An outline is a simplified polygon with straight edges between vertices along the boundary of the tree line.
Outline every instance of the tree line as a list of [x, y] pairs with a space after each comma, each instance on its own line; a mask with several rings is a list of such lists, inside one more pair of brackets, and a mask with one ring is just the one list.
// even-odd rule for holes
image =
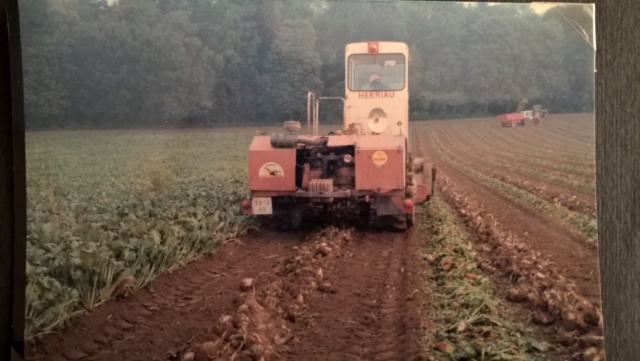
[[[236, 124], [277, 124], [285, 120], [306, 118], [306, 95], [310, 91], [333, 96], [344, 93], [344, 46], [350, 42], [372, 40], [404, 41], [410, 46], [410, 119], [420, 119], [493, 115], [514, 110], [519, 100], [524, 97], [555, 112], [592, 111], [594, 106], [594, 51], [590, 44], [593, 19], [583, 6], [566, 5], [542, 14], [535, 13], [527, 4], [471, 5], [449, 2], [343, 2], [324, 0], [101, 0], [20, 0], [26, 121], [28, 129], [109, 128], [175, 126], [206, 126]], [[341, 107], [323, 104], [322, 119], [340, 119]]]

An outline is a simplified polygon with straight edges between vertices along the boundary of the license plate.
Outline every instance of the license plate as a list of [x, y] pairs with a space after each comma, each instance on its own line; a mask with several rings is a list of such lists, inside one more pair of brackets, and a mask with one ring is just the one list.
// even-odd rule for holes
[[262, 215], [269, 214], [273, 214], [272, 201], [271, 197], [257, 197], [252, 199], [252, 213], [255, 214]]

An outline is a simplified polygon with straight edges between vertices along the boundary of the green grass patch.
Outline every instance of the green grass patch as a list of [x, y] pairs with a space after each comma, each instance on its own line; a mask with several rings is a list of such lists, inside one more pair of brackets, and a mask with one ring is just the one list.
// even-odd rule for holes
[[204, 254], [213, 252], [224, 243], [234, 240], [252, 227], [251, 219], [241, 214], [239, 204], [247, 194], [247, 152], [253, 132], [240, 129], [234, 132], [196, 131], [164, 132], [121, 131], [63, 132], [27, 133], [27, 199], [28, 203], [26, 317], [26, 339], [57, 329], [73, 316], [94, 307], [112, 296], [115, 289], [129, 278], [133, 288], [142, 287], [163, 271], [186, 263]]
[[424, 342], [429, 354], [434, 348], [438, 351], [435, 355], [441, 360], [516, 360], [531, 361], [545, 360], [544, 353], [549, 346], [529, 336], [532, 331], [522, 325], [510, 320], [510, 316], [504, 309], [499, 298], [494, 292], [488, 279], [483, 276], [467, 235], [450, 207], [435, 197], [425, 209], [419, 210], [418, 216], [424, 220], [418, 223], [418, 231], [425, 241], [423, 247], [424, 257], [433, 265], [428, 287], [432, 292], [430, 296], [433, 302], [427, 307], [428, 318], [441, 327], [433, 328], [425, 335]]

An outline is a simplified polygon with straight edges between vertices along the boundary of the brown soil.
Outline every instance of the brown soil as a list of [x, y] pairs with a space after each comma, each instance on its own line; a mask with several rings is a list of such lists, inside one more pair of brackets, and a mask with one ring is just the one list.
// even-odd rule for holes
[[[555, 179], [542, 179], [532, 176], [527, 178], [540, 180], [542, 183], [557, 187], [564, 189], [564, 192], [570, 194], [592, 195], [595, 193], [590, 190], [590, 186], [595, 180], [595, 165], [592, 174], [586, 174], [583, 172], [572, 172], [569, 166], [566, 170], [562, 170], [562, 165], [553, 156], [549, 156], [543, 164], [530, 162], [526, 162], [527, 154], [521, 154], [521, 150], [515, 151], [513, 149], [509, 155], [517, 155], [523, 158], [523, 161], [503, 154], [498, 155], [483, 151], [486, 144], [479, 144], [470, 146], [462, 145], [460, 140], [452, 140], [447, 136], [437, 132], [434, 135], [438, 142], [446, 144], [447, 153], [457, 154], [455, 158], [459, 161], [464, 159], [468, 162], [479, 163], [490, 169], [496, 170], [501, 173], [514, 174], [519, 176], [528, 177], [519, 171], [513, 168], [523, 168], [537, 171], [541, 175], [551, 176]], [[490, 142], [491, 137], [487, 137], [486, 142]], [[570, 181], [574, 184], [566, 184], [565, 181]], [[558, 180], [564, 180], [564, 183]]]
[[[529, 192], [551, 203], [557, 203], [572, 211], [575, 211], [594, 218], [596, 217], [595, 203], [595, 194], [586, 191], [575, 187], [571, 187], [544, 181], [510, 171], [500, 167], [500, 171], [496, 171], [496, 167], [493, 163], [474, 157], [473, 161], [464, 161], [469, 157], [465, 152], [461, 151], [458, 146], [444, 146], [448, 155], [458, 162], [472, 167], [478, 171]], [[540, 169], [541, 173], [546, 170]]]
[[295, 253], [292, 247], [302, 244], [304, 238], [296, 234], [278, 234], [268, 232], [259, 236], [249, 236], [240, 245], [228, 245], [213, 256], [192, 263], [186, 267], [169, 274], [160, 275], [147, 287], [126, 298], [110, 300], [87, 315], [75, 321], [63, 332], [49, 335], [27, 350], [26, 360], [56, 361], [61, 360], [167, 360], [191, 344], [207, 340], [207, 327], [214, 323], [222, 314], [230, 313], [234, 307], [232, 302], [240, 292], [239, 286], [243, 278], [255, 277], [264, 272], [269, 272], [287, 257]]
[[[476, 158], [490, 157], [512, 165], [523, 166], [530, 168], [541, 168], [560, 175], [568, 175], [576, 179], [589, 181], [595, 179], [595, 163], [588, 163], [588, 158], [579, 156], [590, 148], [582, 142], [575, 152], [566, 149], [566, 142], [555, 141], [547, 139], [534, 139], [532, 129], [519, 129], [521, 138], [516, 141], [516, 135], [505, 132], [501, 134], [490, 133], [491, 128], [470, 128], [452, 127], [450, 136], [462, 133], [465, 137], [453, 137], [457, 145], [456, 150], [463, 148], [467, 151], [467, 155]], [[555, 150], [547, 149], [553, 145]]]
[[[241, 243], [227, 245], [214, 255], [192, 263], [181, 269], [160, 276], [147, 287], [128, 296], [108, 301], [89, 314], [73, 321], [64, 331], [46, 336], [28, 348], [26, 360], [50, 361], [71, 360], [156, 360], [171, 361], [194, 360], [420, 360], [420, 335], [427, 321], [422, 314], [428, 298], [423, 289], [425, 263], [419, 259], [421, 241], [412, 229], [406, 233], [366, 232], [328, 227], [319, 231], [286, 233], [264, 230], [260, 234], [244, 237]], [[526, 205], [514, 202], [442, 161], [424, 135], [414, 131], [412, 135], [420, 153], [436, 163], [438, 170], [437, 195], [454, 207], [471, 234], [482, 268], [492, 279], [498, 292], [517, 312], [522, 320], [536, 326], [540, 336], [553, 344], [554, 348], [548, 355], [551, 359], [577, 360], [592, 347], [602, 350], [597, 250], [583, 235], [572, 231], [554, 219]], [[521, 186], [530, 190], [543, 185]], [[516, 182], [526, 182], [520, 178], [507, 178]]]
[[341, 260], [328, 274], [327, 281], [335, 287], [336, 293], [314, 294], [309, 300], [309, 307], [317, 315], [313, 320], [313, 327], [295, 327], [298, 334], [303, 335], [307, 342], [303, 347], [297, 347], [289, 352], [287, 360], [408, 360], [417, 355], [416, 343], [421, 320], [418, 301], [421, 297], [417, 294], [421, 288], [418, 252], [419, 246], [417, 240], [409, 234], [378, 233], [361, 235], [350, 247], [345, 249]]
[[428, 154], [438, 169], [437, 187], [439, 196], [453, 206], [476, 239], [475, 244], [487, 273], [493, 275], [497, 289], [503, 298], [513, 303], [528, 318], [530, 323], [537, 326], [558, 349], [566, 348], [565, 356], [575, 352], [579, 355], [592, 346], [601, 347], [601, 320], [597, 249], [588, 243], [586, 237], [563, 226], [554, 219], [532, 208], [512, 201], [441, 160], [433, 144], [429, 143], [425, 134], [415, 137], [423, 154]]
[[46, 336], [28, 349], [26, 360], [204, 360], [223, 359], [252, 360], [322, 360], [331, 359], [354, 360], [408, 360], [418, 354], [417, 337], [421, 322], [417, 291], [421, 283], [419, 276], [418, 242], [412, 232], [353, 234], [351, 230], [340, 230], [333, 227], [309, 234], [265, 231], [259, 236], [246, 237], [241, 244], [227, 246], [211, 257], [200, 260], [170, 274], [161, 275], [146, 288], [128, 297], [110, 300], [91, 313], [75, 321], [63, 332]]

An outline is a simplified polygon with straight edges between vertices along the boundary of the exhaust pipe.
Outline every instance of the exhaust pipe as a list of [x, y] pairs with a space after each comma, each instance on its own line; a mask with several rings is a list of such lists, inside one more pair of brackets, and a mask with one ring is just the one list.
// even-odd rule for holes
[[275, 148], [294, 148], [298, 143], [302, 144], [311, 145], [322, 145], [327, 143], [328, 138], [309, 139], [299, 138], [294, 134], [281, 134], [277, 133], [271, 135], [271, 146]]

